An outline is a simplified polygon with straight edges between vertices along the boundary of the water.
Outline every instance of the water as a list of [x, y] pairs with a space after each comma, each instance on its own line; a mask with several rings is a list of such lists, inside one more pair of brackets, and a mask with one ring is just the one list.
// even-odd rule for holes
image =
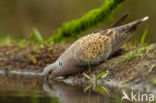
[[2, 74], [8, 74], [19, 75], [32, 76], [43, 76], [43, 73], [33, 72], [27, 71], [23, 71], [11, 70], [12, 71], [8, 70], [0, 70], [0, 74], [4, 75]]
[[[116, 82], [115, 81], [111, 83], [111, 81], [107, 83], [104, 86], [104, 80], [102, 84], [102, 86], [97, 85], [93, 90], [94, 85], [81, 84], [73, 86], [66, 83], [62, 81], [72, 82], [72, 80], [68, 78], [67, 80], [62, 79], [63, 81], [57, 80], [48, 80], [42, 76], [37, 74], [41, 74], [40, 73], [30, 72], [30, 74], [29, 75], [27, 71], [22, 73], [14, 70], [14, 71], [10, 72], [12, 71], [6, 72], [0, 71], [0, 103], [122, 103], [120, 102], [127, 103], [132, 103], [131, 101], [135, 102], [133, 98], [132, 100], [133, 95], [137, 102], [139, 100], [144, 100], [140, 102], [142, 103], [146, 103], [150, 101], [151, 100], [150, 98], [152, 94], [153, 98], [153, 102], [156, 95], [155, 90], [153, 87], [149, 87], [151, 91], [148, 90], [148, 88], [141, 88], [143, 87], [138, 85], [134, 86], [130, 89], [120, 85]], [[129, 97], [130, 101], [129, 100], [121, 99], [126, 95]], [[90, 90], [86, 88], [91, 87]]]
[[[8, 0], [0, 0], [0, 37], [9, 36], [16, 38], [22, 37], [23, 38], [28, 37], [31, 33], [32, 29], [35, 27], [39, 30], [44, 38], [49, 38], [47, 37], [51, 36], [51, 32], [62, 25], [62, 23], [70, 20], [79, 18], [84, 14], [90, 10], [101, 6], [104, 1], [105, 0], [45, 0], [47, 1], [39, 0], [14, 0], [16, 1]], [[156, 5], [156, 0], [125, 0], [122, 6], [117, 10], [116, 11], [113, 16], [114, 20], [106, 24], [110, 24], [121, 17], [122, 16], [128, 13], [129, 17], [126, 23], [137, 19], [145, 16], [149, 16], [150, 17], [148, 21], [140, 25], [139, 28], [136, 33], [132, 38], [133, 43], [135, 41], [139, 41], [143, 32], [146, 26], [149, 30], [146, 40], [146, 42], [156, 42], [156, 34], [155, 36], [156, 28], [155, 30], [156, 24], [156, 15], [155, 10], [156, 8], [155, 3]], [[91, 30], [89, 33], [92, 32]]]
[[10, 75], [2, 75], [1, 73], [0, 78], [0, 103], [105, 103], [103, 102], [109, 103], [113, 102], [117, 103], [119, 102], [120, 103], [121, 97], [121, 93], [120, 95], [119, 90], [114, 90], [116, 89], [110, 88], [106, 91], [108, 92], [102, 94], [97, 91], [92, 91], [84, 93], [84, 88], [77, 86], [71, 86], [66, 84], [62, 82], [54, 81], [50, 80], [50, 81], [45, 80], [41, 77], [30, 76]]

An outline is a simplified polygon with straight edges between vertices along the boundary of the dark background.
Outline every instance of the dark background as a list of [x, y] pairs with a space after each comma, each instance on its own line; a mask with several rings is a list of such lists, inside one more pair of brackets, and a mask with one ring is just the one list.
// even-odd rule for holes
[[[52, 31], [61, 26], [62, 23], [73, 19], [77, 19], [92, 9], [100, 7], [103, 4], [104, 0], [0, 0], [0, 37], [10, 36], [14, 38], [23, 38], [28, 37], [31, 33], [33, 28], [35, 27], [40, 31], [42, 35], [45, 39], [51, 36], [52, 32]], [[139, 26], [138, 30], [132, 38], [131, 40], [134, 41], [139, 41], [144, 30], [147, 26], [149, 31], [146, 40], [146, 42], [156, 42], [156, 22], [155, 24], [156, 18], [156, 0], [125, 0], [125, 1], [119, 9], [115, 11], [115, 12], [112, 17], [114, 19], [112, 19], [108, 22], [111, 23], [118, 19], [125, 14], [129, 13], [129, 18], [126, 22], [126, 23], [136, 19], [141, 18], [145, 16], [149, 16], [150, 18], [147, 22]], [[93, 31], [91, 29], [89, 32]]]

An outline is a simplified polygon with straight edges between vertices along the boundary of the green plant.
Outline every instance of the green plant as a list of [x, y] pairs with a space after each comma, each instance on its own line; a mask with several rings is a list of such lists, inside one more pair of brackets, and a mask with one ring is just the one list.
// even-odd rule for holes
[[31, 41], [39, 43], [43, 43], [43, 39], [39, 31], [35, 28], [33, 30], [32, 28], [32, 33], [29, 38], [28, 40]]
[[145, 46], [146, 45], [145, 40], [146, 37], [148, 32], [148, 28], [145, 28], [144, 32], [143, 33], [141, 38], [140, 43], [141, 46]]
[[108, 92], [106, 88], [102, 87], [97, 84], [98, 79], [99, 79], [103, 78], [107, 76], [108, 72], [104, 73], [105, 72], [101, 73], [100, 74], [96, 76], [97, 75], [92, 74], [92, 76], [90, 76], [84, 73], [83, 74], [88, 80], [89, 78], [89, 80], [91, 84], [84, 89], [84, 93], [85, 92], [89, 91], [90, 94], [90, 90], [95, 90], [101, 93], [101, 94], [105, 94], [103, 93]]
[[88, 66], [90, 74], [92, 74], [90, 63], [89, 56], [87, 56]]
[[23, 48], [27, 45], [25, 45], [26, 41], [25, 39], [19, 39], [21, 40], [16, 40], [15, 43], [18, 47], [19, 48]]
[[94, 74], [93, 74], [90, 76], [85, 73], [82, 74], [85, 76], [88, 80], [89, 78], [91, 85], [92, 83], [95, 88], [97, 85], [97, 80], [103, 78], [107, 76], [108, 72], [107, 70], [107, 72], [103, 72], [97, 75], [97, 76]]
[[156, 79], [153, 79], [152, 82], [155, 86], [156, 84]]
[[0, 45], [2, 45], [10, 43], [12, 41], [11, 38], [12, 37], [7, 36], [5, 38], [4, 36], [1, 40], [0, 38]]
[[53, 36], [49, 39], [47, 41], [48, 43], [55, 42], [57, 43], [60, 42], [67, 37], [76, 38], [78, 38], [82, 35], [80, 35], [82, 31], [84, 31], [102, 22], [103, 21], [112, 14], [113, 10], [118, 7], [120, 3], [124, 1], [125, 0], [105, 0], [104, 4], [99, 8], [94, 9], [90, 11], [83, 16], [79, 19], [70, 21], [63, 24], [62, 27], [58, 28], [54, 33], [53, 31]]
[[142, 56], [143, 52], [147, 51], [146, 50], [146, 48], [144, 47], [140, 47], [139, 49], [132, 51], [128, 52], [125, 56], [123, 56], [120, 58], [115, 60], [116, 65], [117, 64], [123, 62], [124, 62], [133, 58], [137, 57]]
[[105, 74], [105, 72], [99, 73], [101, 74], [96, 75], [92, 73], [90, 63], [89, 56], [85, 57], [87, 58], [89, 71], [91, 76], [90, 76], [85, 73], [82, 74], [85, 76], [88, 80], [89, 78], [90, 84], [91, 82], [91, 87], [93, 87], [93, 90], [97, 85], [97, 80], [103, 78], [107, 76], [108, 72], [108, 70]]

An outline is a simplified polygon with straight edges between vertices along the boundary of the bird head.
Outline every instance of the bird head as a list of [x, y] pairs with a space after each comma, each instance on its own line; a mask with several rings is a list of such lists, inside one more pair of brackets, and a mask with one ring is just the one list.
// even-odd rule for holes
[[56, 78], [54, 77], [59, 76], [60, 71], [61, 73], [62, 67], [62, 62], [58, 61], [56, 61], [56, 62], [51, 64], [44, 68], [42, 74], [43, 72], [43, 74], [47, 79], [52, 78]]

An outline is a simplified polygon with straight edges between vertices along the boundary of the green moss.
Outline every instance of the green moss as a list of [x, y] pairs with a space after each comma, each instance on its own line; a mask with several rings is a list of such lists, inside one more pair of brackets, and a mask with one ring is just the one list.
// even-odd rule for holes
[[[63, 23], [62, 27], [58, 28], [54, 33], [53, 31], [53, 36], [49, 39], [45, 41], [43, 39], [39, 31], [35, 28], [32, 29], [32, 33], [29, 38], [24, 41], [26, 41], [40, 43], [59, 43], [65, 40], [68, 41], [72, 41], [77, 39], [81, 37], [82, 35], [81, 36], [82, 31], [84, 31], [94, 26], [95, 26], [103, 21], [108, 17], [109, 17], [111, 13], [112, 13], [114, 9], [118, 7], [121, 2], [125, 0], [105, 0], [104, 4], [99, 8], [94, 9], [90, 11], [80, 18], [81, 19], [74, 20], [68, 21], [70, 22]], [[7, 44], [13, 41], [14, 42], [16, 42], [16, 40], [12, 40], [12, 38], [8, 37], [6, 37], [0, 40], [0, 44]], [[21, 48], [23, 47], [23, 43], [21, 41], [19, 46]], [[22, 41], [24, 40], [20, 40]]]
[[78, 38], [80, 37], [81, 32], [86, 30], [100, 23], [106, 19], [112, 12], [115, 8], [117, 8], [122, 1], [125, 1], [123, 0], [105, 0], [104, 4], [99, 8], [94, 9], [90, 11], [79, 19], [75, 20], [73, 20], [69, 22], [63, 24], [62, 27], [58, 28], [55, 32], [53, 32], [54, 35], [49, 39], [46, 41], [49, 43], [54, 42], [58, 42], [56, 43], [60, 42], [67, 37]]

